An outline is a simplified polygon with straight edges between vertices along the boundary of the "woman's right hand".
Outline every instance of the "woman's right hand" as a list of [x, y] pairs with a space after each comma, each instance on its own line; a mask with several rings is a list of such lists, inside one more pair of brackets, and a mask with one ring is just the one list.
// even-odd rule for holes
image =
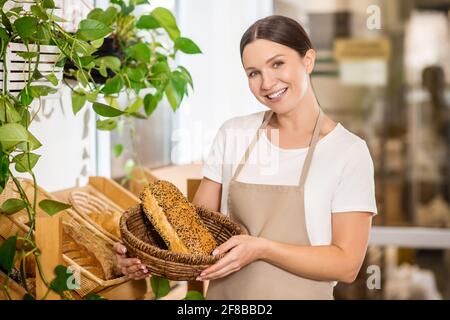
[[139, 259], [133, 258], [127, 258], [126, 253], [127, 249], [122, 243], [117, 243], [113, 246], [116, 252], [117, 265], [119, 270], [126, 276], [132, 279], [136, 280], [143, 279], [149, 276], [147, 268], [143, 265]]

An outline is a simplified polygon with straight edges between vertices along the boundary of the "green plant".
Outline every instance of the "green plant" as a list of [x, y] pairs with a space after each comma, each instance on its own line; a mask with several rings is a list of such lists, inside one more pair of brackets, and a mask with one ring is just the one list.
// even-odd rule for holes
[[[0, 194], [10, 179], [20, 195], [20, 199], [8, 199], [0, 206], [0, 214], [9, 215], [25, 209], [29, 222], [29, 231], [23, 236], [11, 236], [0, 246], [0, 267], [8, 276], [2, 287], [8, 297], [8, 279], [12, 277], [18, 280], [28, 292], [24, 299], [35, 299], [34, 293], [26, 285], [26, 259], [31, 256], [35, 259], [41, 277], [48, 289], [59, 293], [62, 298], [70, 298], [66, 280], [71, 275], [64, 266], [55, 266], [55, 279], [49, 282], [41, 271], [39, 259], [40, 251], [35, 242], [34, 231], [37, 206], [52, 216], [70, 205], [51, 200], [36, 201], [37, 182], [33, 170], [40, 156], [34, 152], [42, 145], [29, 130], [30, 125], [40, 109], [41, 97], [55, 93], [59, 81], [55, 70], [69, 61], [74, 68], [67, 73], [76, 79], [72, 97], [72, 107], [75, 114], [83, 108], [87, 101], [92, 103], [93, 110], [104, 119], [97, 120], [97, 129], [102, 130], [113, 130], [117, 125], [117, 119], [148, 118], [165, 95], [173, 110], [178, 108], [183, 98], [188, 92], [188, 85], [193, 87], [192, 79], [188, 71], [181, 66], [171, 68], [170, 63], [179, 51], [190, 54], [200, 53], [200, 49], [191, 39], [181, 37], [173, 15], [167, 9], [157, 8], [150, 13], [138, 18], [132, 14], [134, 7], [148, 2], [144, 0], [131, 0], [127, 3], [121, 0], [110, 0], [113, 5], [105, 10], [93, 9], [87, 18], [81, 21], [77, 32], [73, 34], [64, 31], [58, 23], [65, 21], [53, 13], [56, 8], [53, 0], [26, 0], [27, 7], [16, 0], [16, 6], [8, 11], [2, 10], [7, 0], [0, 0], [0, 59], [3, 71], [2, 85], [0, 98]], [[18, 54], [27, 62], [23, 71], [25, 85], [18, 94], [10, 91], [8, 85], [7, 49], [10, 43], [22, 43], [27, 51]], [[44, 74], [39, 71], [40, 61], [40, 48], [44, 45], [53, 45], [59, 48], [60, 54], [52, 72]], [[122, 53], [121, 58], [111, 56], [100, 57], [95, 54], [109, 34], [116, 38]], [[34, 182], [34, 197], [29, 199], [12, 169], [21, 173], [28, 173]], [[93, 70], [108, 77], [108, 68], [114, 75], [104, 83], [97, 83], [92, 76]], [[125, 93], [130, 103], [121, 109], [117, 99], [120, 93]], [[156, 39], [165, 35], [173, 42], [171, 48], [167, 48]], [[35, 81], [45, 79], [52, 85], [38, 85]], [[119, 156], [123, 148], [119, 145], [114, 147], [115, 154]], [[168, 283], [167, 279], [159, 279], [162, 288]], [[33, 102], [37, 102], [37, 110], [33, 110]], [[16, 264], [20, 266], [18, 271], [14, 268]], [[88, 299], [97, 299], [94, 294]], [[148, 88], [150, 92], [141, 93]]]
[[[132, 142], [132, 159], [128, 160], [125, 169], [128, 179], [135, 163], [140, 164], [136, 150], [133, 118], [144, 119], [150, 117], [165, 95], [174, 112], [178, 109], [183, 99], [188, 93], [189, 85], [193, 90], [193, 83], [192, 78], [188, 70], [182, 66], [173, 66], [177, 53], [195, 54], [202, 53], [199, 48], [190, 38], [182, 37], [175, 18], [169, 10], [159, 7], [139, 17], [134, 15], [134, 10], [136, 6], [149, 3], [145, 0], [132, 0], [127, 3], [122, 0], [111, 0], [111, 6], [104, 10], [98, 8], [94, 9], [88, 14], [87, 19], [81, 22], [81, 26], [90, 26], [90, 30], [101, 30], [109, 28], [112, 32], [110, 37], [115, 45], [116, 55], [91, 57], [83, 60], [83, 70], [75, 68], [69, 71], [69, 76], [77, 78], [79, 85], [73, 88], [72, 100], [74, 114], [81, 110], [87, 101], [93, 102], [93, 109], [102, 119], [97, 120], [97, 129], [102, 130], [112, 130], [118, 127], [119, 122], [125, 123], [129, 130]], [[111, 75], [104, 84], [87, 81], [94, 71], [106, 78]], [[123, 144], [115, 145], [112, 153], [119, 158], [124, 149]], [[127, 97], [127, 103], [120, 108], [118, 98], [122, 95]], [[81, 33], [81, 37], [92, 36], [95, 32]], [[88, 85], [92, 85], [88, 91], [84, 88]], [[99, 101], [99, 96], [103, 101]]]
[[[21, 210], [25, 210], [28, 216], [29, 231], [23, 235], [10, 237], [0, 246], [0, 267], [8, 276], [1, 287], [9, 298], [8, 282], [11, 276], [19, 281], [29, 293], [23, 298], [35, 298], [34, 293], [27, 286], [26, 259], [32, 256], [35, 260], [41, 278], [49, 291], [55, 291], [63, 298], [70, 298], [65, 278], [71, 275], [64, 266], [55, 266], [55, 279], [49, 281], [43, 273], [39, 261], [40, 250], [36, 245], [34, 234], [37, 206], [51, 216], [69, 207], [67, 204], [51, 200], [43, 200], [37, 203], [37, 184], [33, 168], [41, 157], [34, 152], [42, 145], [29, 130], [30, 125], [40, 109], [40, 97], [55, 93], [58, 80], [54, 71], [57, 66], [61, 66], [65, 59], [69, 59], [82, 71], [85, 58], [92, 54], [101, 43], [100, 39], [108, 34], [110, 29], [97, 29], [95, 39], [87, 39], [82, 34], [87, 30], [85, 24], [80, 25], [79, 34], [72, 35], [64, 31], [58, 23], [64, 20], [54, 15], [55, 5], [54, 0], [37, 0], [24, 2], [16, 1], [16, 6], [10, 10], [4, 11], [6, 0], [0, 0], [0, 59], [2, 66], [2, 85], [0, 99], [0, 191], [1, 194], [10, 179], [20, 195], [20, 199], [8, 199], [1, 204], [0, 211], [1, 215], [11, 215]], [[18, 94], [8, 89], [8, 70], [7, 51], [11, 43], [21, 43], [26, 47], [26, 51], [17, 54], [26, 61], [23, 71], [24, 87]], [[44, 45], [56, 45], [60, 51], [59, 60], [50, 73], [43, 74], [39, 71], [40, 61], [40, 48]], [[13, 165], [16, 172], [27, 173], [32, 178], [34, 187], [34, 196], [29, 198], [12, 169]], [[45, 78], [51, 85], [38, 85], [34, 83]], [[32, 101], [38, 102], [37, 110], [33, 110]], [[14, 267], [19, 264], [19, 271]]]

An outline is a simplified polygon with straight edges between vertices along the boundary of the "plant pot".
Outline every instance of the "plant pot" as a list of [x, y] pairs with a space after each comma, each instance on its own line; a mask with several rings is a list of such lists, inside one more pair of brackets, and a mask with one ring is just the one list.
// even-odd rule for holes
[[[4, 70], [3, 62], [0, 60], [0, 90], [3, 91], [4, 87], [4, 80], [6, 75], [6, 90], [14, 95], [18, 95], [22, 89], [26, 86], [30, 75], [30, 69], [32, 74], [34, 70], [37, 57], [30, 60], [20, 57], [18, 53], [23, 52], [27, 52], [25, 45], [21, 43], [9, 43], [6, 53], [6, 70]], [[41, 45], [39, 48], [39, 60], [38, 71], [45, 76], [54, 73], [58, 81], [62, 80], [62, 68], [55, 65], [59, 57], [60, 53], [58, 47], [51, 45]], [[35, 85], [43, 85], [58, 89], [60, 86], [60, 81], [57, 86], [55, 86], [45, 78], [44, 78], [31, 82]], [[30, 52], [37, 52], [38, 47], [35, 45], [29, 45]]]
[[[93, 56], [99, 57], [110, 56], [114, 56], [120, 59], [124, 58], [123, 57], [123, 53], [120, 49], [116, 38], [111, 36], [105, 38], [103, 43], [101, 47], [95, 52], [94, 52]], [[91, 70], [91, 75], [95, 82], [99, 84], [104, 84], [108, 78], [114, 77], [115, 73], [109, 69], [107, 69], [108, 76], [104, 77], [96, 70]], [[68, 72], [70, 70], [77, 70], [76, 66], [71, 61], [67, 61], [64, 67], [64, 71]], [[65, 73], [64, 77], [68, 79], [75, 79], [75, 77], [70, 76]]]

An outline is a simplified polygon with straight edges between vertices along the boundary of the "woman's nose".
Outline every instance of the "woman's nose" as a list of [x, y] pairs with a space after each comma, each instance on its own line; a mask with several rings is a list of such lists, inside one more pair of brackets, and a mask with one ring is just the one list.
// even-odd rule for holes
[[274, 87], [276, 83], [276, 79], [272, 76], [271, 75], [266, 73], [267, 74], [263, 74], [262, 78], [261, 89], [263, 91], [268, 91]]

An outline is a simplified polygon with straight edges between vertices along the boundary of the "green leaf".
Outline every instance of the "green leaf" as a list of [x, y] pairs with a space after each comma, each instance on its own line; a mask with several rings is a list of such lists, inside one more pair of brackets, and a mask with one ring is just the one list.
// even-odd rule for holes
[[174, 41], [178, 38], [180, 37], [180, 31], [176, 23], [176, 20], [172, 13], [168, 9], [160, 7], [154, 9], [151, 13], [151, 14], [166, 31], [171, 39]]
[[159, 299], [167, 295], [170, 291], [170, 289], [169, 280], [167, 279], [155, 276], [151, 276], [151, 284], [152, 290], [155, 296], [155, 299]]
[[28, 152], [37, 149], [43, 145], [29, 132], [28, 133], [28, 140], [25, 142], [19, 143], [17, 146], [17, 148], [23, 151]]
[[38, 85], [30, 86], [31, 97], [32, 96], [33, 98], [37, 98], [41, 96], [47, 96], [47, 95], [56, 93], [57, 91], [56, 89], [48, 86]]
[[40, 19], [46, 21], [48, 20], [48, 15], [44, 12], [41, 9], [38, 5], [32, 5], [30, 9], [31, 9], [32, 13]]
[[202, 53], [200, 49], [191, 39], [182, 37], [180, 37], [176, 39], [175, 43], [174, 48], [188, 54], [195, 54]]
[[25, 208], [26, 206], [25, 202], [21, 199], [18, 199], [12, 198], [7, 200], [2, 204], [1, 208], [1, 212], [8, 215], [16, 213]]
[[100, 57], [96, 59], [95, 60], [95, 64], [100, 67], [103, 66], [112, 70], [113, 71], [119, 71], [120, 69], [121, 64], [120, 59], [114, 56], [103, 56], [105, 57]]
[[90, 19], [96, 20], [101, 22], [107, 26], [111, 25], [114, 21], [116, 17], [117, 13], [117, 9], [113, 7], [108, 7], [105, 11], [99, 8], [97, 8], [93, 10], [88, 14], [87, 18]]
[[139, 65], [138, 67], [134, 68], [127, 68], [126, 71], [127, 76], [131, 79], [130, 80], [138, 82], [142, 81], [145, 77], [147, 73], [147, 69], [146, 69], [145, 65]]
[[188, 291], [184, 299], [185, 300], [205, 300], [205, 298], [200, 292], [193, 290], [189, 290], [191, 291]]
[[147, 119], [146, 116], [138, 112], [132, 112], [134, 113], [129, 113], [128, 116], [131, 116], [138, 119]]
[[[12, 123], [20, 121], [22, 117], [21, 116], [14, 105], [8, 100], [3, 100], [5, 101], [1, 101], [0, 104], [4, 105], [5, 110], [2, 110], [4, 113], [5, 118], [4, 121]], [[2, 108], [0, 107], [0, 109], [4, 109]]]
[[10, 22], [10, 21], [6, 15], [3, 11], [1, 11], [2, 19], [2, 23], [9, 32], [11, 34], [13, 32], [13, 28]]
[[139, 29], [156, 29], [161, 27], [161, 26], [157, 20], [151, 15], [145, 15], [140, 17], [136, 24], [136, 27]]
[[149, 116], [154, 112], [158, 104], [162, 97], [162, 95], [158, 95], [147, 94], [144, 98], [144, 107], [146, 115]]
[[48, 13], [49, 19], [53, 20], [55, 22], [67, 22], [69, 21], [60, 17], [49, 13], [49, 15]]
[[97, 294], [93, 293], [89, 293], [85, 298], [85, 300], [107, 300], [107, 299]]
[[48, 81], [52, 83], [52, 85], [57, 86], [59, 82], [55, 74], [53, 73], [49, 73], [51, 74], [48, 74], [44, 76]]
[[37, 52], [17, 52], [16, 54], [24, 59], [29, 60], [34, 58], [38, 56], [40, 54]]
[[33, 35], [32, 38], [35, 42], [39, 42], [42, 44], [48, 44], [50, 41], [51, 36], [50, 32], [47, 28], [42, 25], [44, 24], [39, 24], [37, 27], [36, 31]]
[[87, 96], [78, 92], [74, 91], [72, 93], [72, 110], [75, 116], [81, 109], [82, 109], [86, 102], [87, 98]]
[[174, 112], [175, 111], [179, 108], [185, 92], [186, 83], [183, 80], [178, 77], [172, 77], [165, 89], [165, 93], [168, 100]]
[[14, 26], [18, 33], [21, 38], [24, 42], [28, 42], [28, 41], [36, 30], [38, 23], [38, 19], [34, 17], [29, 16], [25, 16], [17, 19], [14, 22]]
[[121, 153], [122, 155], [123, 149], [123, 145], [121, 144], [116, 144], [113, 149], [113, 154], [114, 154], [116, 158], [120, 157]]
[[106, 95], [109, 95], [120, 92], [124, 86], [124, 81], [121, 75], [118, 74], [112, 78], [108, 79], [102, 89], [101, 92]]
[[43, 0], [42, 3], [43, 8], [48, 9], [52, 9], [56, 8], [55, 4], [53, 0]]
[[55, 273], [56, 277], [51, 281], [50, 286], [51, 289], [58, 293], [61, 293], [70, 289], [68, 285], [70, 281], [71, 278], [73, 278], [73, 274], [67, 267], [60, 265], [58, 265], [55, 269]]
[[125, 110], [126, 113], [133, 113], [138, 111], [142, 105], [143, 101], [143, 99], [141, 97], [137, 97], [135, 101], [128, 107]]
[[41, 156], [33, 153], [22, 153], [14, 157], [12, 161], [16, 164], [15, 167], [16, 171], [21, 172], [31, 172], [31, 171], [36, 164], [40, 157]]
[[178, 68], [181, 72], [183, 75], [183, 76], [187, 83], [188, 82], [192, 89], [194, 89], [193, 84], [192, 76], [191, 75], [187, 69], [182, 66], [178, 66]]
[[149, 1], [147, 0], [132, 0], [133, 4], [137, 6], [137, 5], [148, 4], [149, 4]]
[[81, 83], [84, 87], [88, 86], [89, 81], [88, 74], [88, 73], [81, 69], [80, 69], [76, 71], [76, 77], [77, 81]]
[[151, 52], [150, 49], [147, 44], [143, 43], [138, 43], [131, 48], [131, 56], [137, 60], [146, 63], [150, 62], [149, 61], [151, 56]]
[[93, 104], [93, 108], [96, 113], [104, 117], [116, 117], [121, 115], [125, 113], [124, 112], [118, 109], [112, 107], [108, 105], [96, 102], [94, 103]]
[[8, 123], [0, 126], [0, 141], [4, 150], [9, 149], [19, 143], [29, 141], [29, 134], [27, 130], [20, 124], [16, 123]]
[[8, 43], [10, 39], [7, 33], [6, 29], [5, 29], [1, 27], [0, 28], [0, 38], [2, 41], [2, 45], [4, 45], [4, 46]]
[[8, 154], [3, 153], [2, 149], [0, 147], [0, 194], [2, 193], [8, 181], [9, 177], [9, 167], [10, 163], [9, 162], [9, 158]]
[[77, 33], [80, 38], [87, 41], [94, 40], [105, 37], [107, 35], [113, 31], [114, 30], [110, 27], [99, 21], [91, 19], [85, 19], [80, 22], [80, 27]]
[[104, 42], [104, 38], [98, 38], [100, 39], [93, 40], [90, 42], [93, 47], [97, 49], [101, 47], [102, 46]]
[[125, 164], [124, 169], [126, 176], [126, 177], [130, 178], [132, 177], [132, 173], [134, 166], [135, 168], [135, 163], [133, 159], [128, 159]]
[[5, 240], [5, 241], [0, 247], [0, 267], [4, 272], [8, 274], [11, 272], [14, 265], [14, 260], [16, 249], [17, 236], [12, 236]]
[[115, 119], [108, 119], [106, 120], [97, 120], [96, 123], [96, 128], [99, 130], [106, 131], [110, 131], [116, 128], [117, 127], [117, 123]]
[[52, 216], [57, 213], [66, 209], [70, 208], [71, 206], [70, 204], [64, 203], [57, 201], [48, 199], [44, 199], [39, 202], [39, 207], [43, 210], [50, 216]]
[[82, 56], [89, 56], [93, 54], [96, 50], [96, 48], [87, 42], [80, 39], [73, 44], [73, 48], [77, 54], [81, 55]]

